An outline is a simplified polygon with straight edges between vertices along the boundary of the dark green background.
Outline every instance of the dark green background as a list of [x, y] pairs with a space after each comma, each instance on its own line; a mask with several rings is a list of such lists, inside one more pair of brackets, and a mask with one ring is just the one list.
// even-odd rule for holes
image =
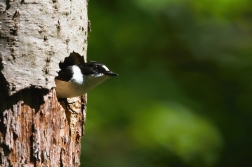
[[94, 60], [106, 64], [112, 71], [116, 72], [121, 76], [110, 79], [88, 93], [88, 108], [85, 135], [82, 142], [81, 167], [247, 167], [252, 166], [252, 68], [252, 1], [248, 0], [190, 0], [89, 0], [89, 18], [92, 24], [92, 32], [89, 33], [88, 60]]

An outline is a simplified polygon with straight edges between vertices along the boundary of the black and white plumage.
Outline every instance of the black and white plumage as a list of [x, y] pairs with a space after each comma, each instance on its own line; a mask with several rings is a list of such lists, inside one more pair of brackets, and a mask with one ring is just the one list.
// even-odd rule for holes
[[84, 64], [72, 65], [67, 67], [59, 72], [59, 75], [55, 78], [56, 88], [57, 97], [60, 98], [67, 98], [80, 96], [84, 94], [107, 79], [112, 76], [117, 76], [119, 75], [111, 71], [104, 65], [100, 63], [96, 62], [89, 62]]

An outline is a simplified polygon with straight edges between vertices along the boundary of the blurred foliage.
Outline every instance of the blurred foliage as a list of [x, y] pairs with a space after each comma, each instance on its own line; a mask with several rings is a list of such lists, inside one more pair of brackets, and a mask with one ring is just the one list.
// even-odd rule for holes
[[108, 1], [98, 0], [90, 0], [89, 5], [89, 18], [92, 23], [92, 31], [89, 35], [88, 59], [98, 61], [107, 65], [112, 71], [117, 72], [120, 76], [107, 81], [88, 93], [88, 108], [85, 135], [82, 142], [81, 166], [90, 167], [226, 167], [252, 166], [251, 154], [252, 102], [252, 55], [252, 19], [252, 1], [248, 0], [239, 1], [235, 0], [207, 0], [203, 1], [195, 0], [112, 0]]

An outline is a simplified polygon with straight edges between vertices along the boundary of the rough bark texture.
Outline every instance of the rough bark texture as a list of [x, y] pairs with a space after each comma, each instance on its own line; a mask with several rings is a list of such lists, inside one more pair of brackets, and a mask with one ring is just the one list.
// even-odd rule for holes
[[68, 99], [75, 102], [70, 107], [76, 111], [71, 112], [63, 108], [58, 102], [54, 88], [55, 86], [54, 79], [61, 67], [64, 67], [64, 63], [59, 63], [64, 61], [66, 57], [70, 56], [72, 61], [82, 62], [86, 57], [88, 25], [87, 12], [87, 4], [86, 0], [0, 0], [0, 107], [0, 166], [22, 166], [26, 167], [35, 166], [50, 166], [54, 167], [63, 166], [72, 167], [80, 165], [80, 140], [83, 135], [83, 131], [85, 120], [85, 115], [86, 97]]
[[[64, 108], [57, 102], [57, 98], [55, 95], [54, 89], [49, 92], [37, 89], [26, 89], [10, 97], [1, 98], [1, 108], [0, 119], [1, 119], [0, 126], [0, 165], [5, 167], [14, 166], [48, 166], [57, 167], [62, 166], [71, 167], [80, 166], [81, 136], [83, 136], [83, 127], [85, 120], [84, 115], [85, 108], [81, 107], [80, 101], [75, 103], [77, 109], [74, 114], [69, 111], [65, 112]], [[82, 99], [83, 104], [85, 104], [85, 96]], [[46, 94], [41, 99], [41, 94]]]
[[59, 69], [59, 62], [64, 60], [64, 58], [70, 55], [70, 53], [75, 52], [85, 57], [86, 56], [88, 27], [87, 10], [87, 4], [86, 0], [0, 0], [0, 54], [2, 70], [1, 72], [9, 84], [8, 93], [11, 95], [19, 91], [32, 85], [39, 88], [45, 88], [50, 89], [55, 86], [54, 79]]

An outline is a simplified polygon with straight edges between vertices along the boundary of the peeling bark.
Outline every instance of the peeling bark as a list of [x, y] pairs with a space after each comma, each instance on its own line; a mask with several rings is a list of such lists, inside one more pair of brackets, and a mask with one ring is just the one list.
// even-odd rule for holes
[[[80, 108], [81, 103], [76, 102], [79, 109], [74, 113], [67, 111], [65, 112], [64, 108], [57, 102], [57, 98], [54, 89], [44, 95], [42, 100], [38, 98], [41, 94], [41, 90], [37, 89], [27, 89], [14, 96], [1, 98], [1, 106], [0, 121], [0, 165], [7, 167], [10, 166], [57, 166], [75, 167], [80, 165], [80, 148], [81, 136], [83, 136], [83, 128], [85, 120], [84, 115], [86, 101], [84, 101], [85, 97], [82, 98], [82, 108]], [[38, 111], [35, 110], [39, 107]]]

